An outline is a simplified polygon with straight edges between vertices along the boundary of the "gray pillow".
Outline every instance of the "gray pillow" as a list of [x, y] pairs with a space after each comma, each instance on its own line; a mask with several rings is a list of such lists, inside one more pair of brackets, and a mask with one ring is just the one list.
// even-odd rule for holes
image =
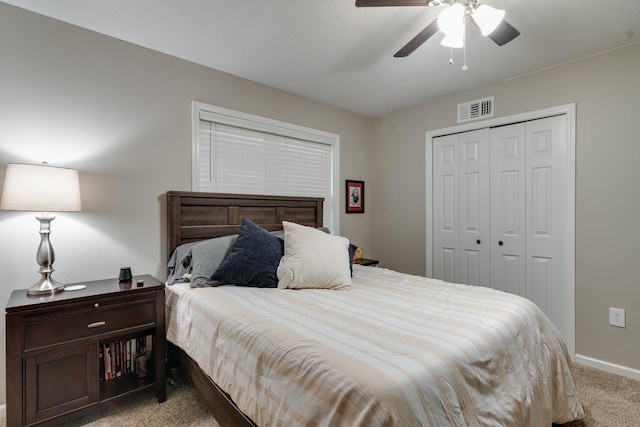
[[166, 282], [169, 285], [188, 281], [188, 275], [191, 271], [191, 251], [192, 247], [201, 242], [192, 242], [178, 246], [173, 252], [167, 266], [169, 270], [169, 275]]
[[210, 278], [223, 262], [230, 252], [238, 237], [236, 234], [216, 238], [204, 241], [193, 246], [191, 250], [191, 287], [216, 286], [223, 283]]
[[181, 245], [174, 251], [168, 263], [169, 273], [166, 284], [171, 285], [176, 283], [191, 282], [191, 287], [212, 286], [219, 285], [220, 283], [211, 279], [212, 275], [222, 263], [232, 248], [238, 235], [229, 235], [196, 242], [189, 243]]
[[269, 232], [274, 235], [283, 240], [284, 238], [284, 230], [280, 229], [282, 230], [277, 230]]

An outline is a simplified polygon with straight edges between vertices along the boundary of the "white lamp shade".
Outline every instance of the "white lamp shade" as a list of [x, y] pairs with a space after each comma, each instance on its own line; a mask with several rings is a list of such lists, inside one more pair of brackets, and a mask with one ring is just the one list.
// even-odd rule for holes
[[455, 3], [440, 13], [437, 19], [438, 28], [445, 34], [456, 33], [462, 32], [464, 27], [464, 19], [465, 9], [463, 5], [459, 3]]
[[7, 210], [42, 212], [82, 211], [78, 172], [72, 169], [53, 167], [46, 165], [8, 164], [6, 170], [3, 193], [0, 202], [0, 209]]
[[445, 35], [441, 42], [441, 45], [451, 48], [462, 48], [464, 45], [464, 31], [459, 33], [449, 33]]
[[480, 29], [483, 36], [486, 36], [495, 30], [505, 17], [505, 11], [497, 9], [484, 5], [480, 5], [473, 13], [473, 19]]

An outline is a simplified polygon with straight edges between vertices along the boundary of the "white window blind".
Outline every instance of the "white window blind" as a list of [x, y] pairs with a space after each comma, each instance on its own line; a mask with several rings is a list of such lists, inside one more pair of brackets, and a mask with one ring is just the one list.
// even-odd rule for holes
[[[297, 126], [210, 106], [205, 110], [201, 104], [196, 103], [198, 108], [197, 121], [197, 137], [194, 143], [194, 173], [194, 191], [201, 191], [231, 193], [324, 197], [323, 224], [335, 233], [339, 232], [337, 221], [337, 206], [335, 180], [338, 136]], [[230, 113], [236, 113], [231, 118]]]

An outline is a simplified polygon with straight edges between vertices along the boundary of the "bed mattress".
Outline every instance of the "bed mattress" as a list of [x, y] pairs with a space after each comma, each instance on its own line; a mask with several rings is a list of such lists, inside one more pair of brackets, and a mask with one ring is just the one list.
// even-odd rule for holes
[[553, 422], [562, 423], [584, 417], [573, 378], [571, 361], [559, 332], [533, 303], [520, 297], [487, 288], [455, 284], [381, 269], [354, 265], [351, 290], [306, 289], [302, 290], [265, 289], [234, 286], [190, 288], [188, 283], [167, 286], [167, 339], [183, 349], [215, 383], [228, 393], [240, 409], [259, 426], [532, 426], [550, 426]]

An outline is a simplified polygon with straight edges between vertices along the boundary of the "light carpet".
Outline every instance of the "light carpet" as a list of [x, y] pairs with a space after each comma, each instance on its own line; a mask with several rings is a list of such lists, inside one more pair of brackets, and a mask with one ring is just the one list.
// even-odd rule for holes
[[603, 427], [640, 426], [640, 382], [624, 377], [581, 365], [576, 363], [574, 373], [580, 399], [585, 411], [585, 419], [564, 424], [563, 427]]

